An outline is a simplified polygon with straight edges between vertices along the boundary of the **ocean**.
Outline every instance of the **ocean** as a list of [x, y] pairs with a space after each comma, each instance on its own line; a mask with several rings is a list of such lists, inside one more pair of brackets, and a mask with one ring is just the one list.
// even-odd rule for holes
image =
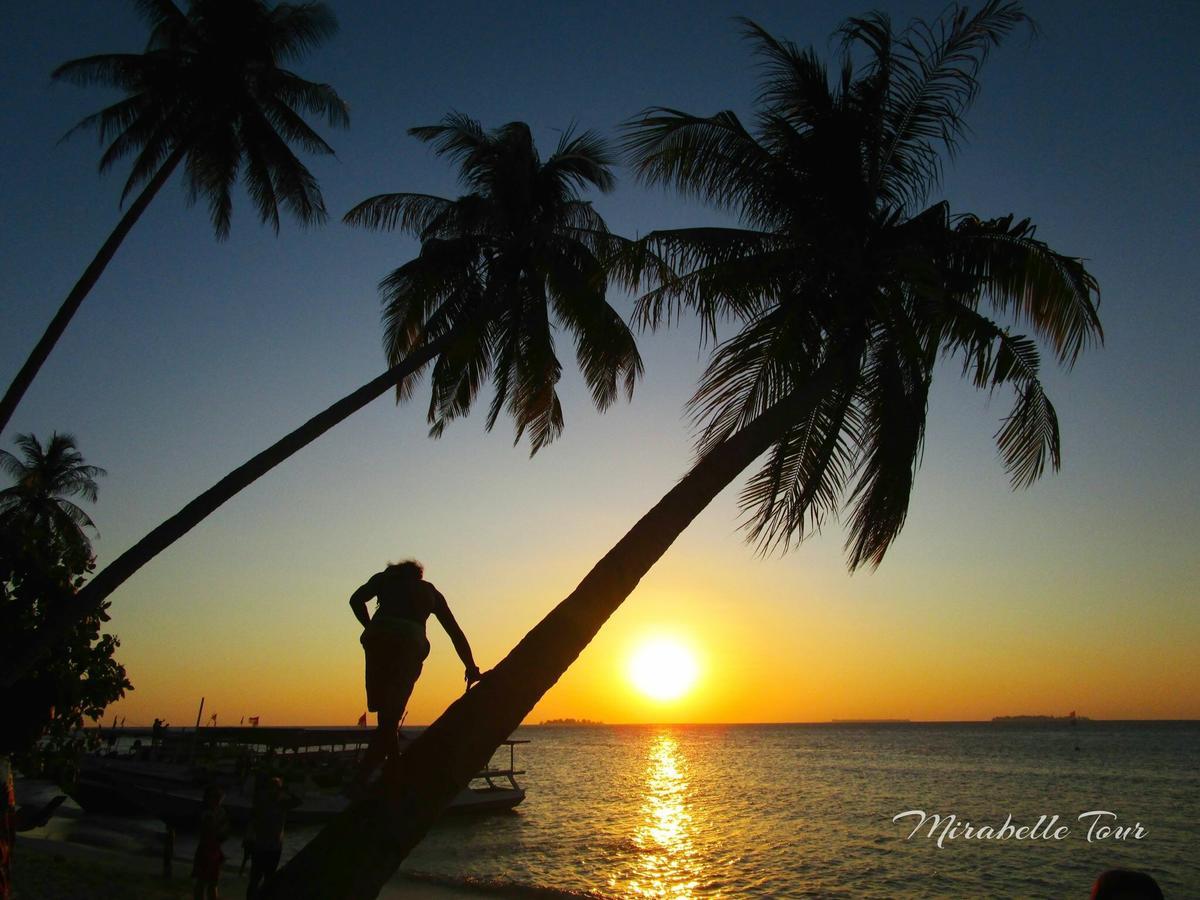
[[[954, 898], [1084, 898], [1099, 871], [1119, 866], [1152, 873], [1169, 898], [1200, 898], [1200, 722], [1083, 722], [1077, 725], [889, 724], [524, 727], [514, 736], [531, 740], [517, 751], [528, 799], [510, 814], [443, 820], [409, 858], [402, 871], [434, 880], [490, 886], [504, 893], [603, 897]], [[292, 828], [287, 843], [293, 853], [313, 832]]]

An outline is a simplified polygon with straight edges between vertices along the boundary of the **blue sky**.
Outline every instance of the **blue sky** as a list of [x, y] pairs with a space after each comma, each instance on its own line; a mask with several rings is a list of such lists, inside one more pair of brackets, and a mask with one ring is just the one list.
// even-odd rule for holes
[[[890, 633], [922, 658], [1009, 660], [1052, 655], [1064, 690], [1045, 701], [1115, 715], [1200, 715], [1200, 706], [1175, 688], [1198, 674], [1186, 653], [1200, 635], [1196, 604], [1200, 413], [1197, 292], [1198, 6], [1191, 3], [1029, 3], [1041, 36], [1016, 35], [988, 62], [968, 144], [948, 168], [942, 192], [956, 211], [1030, 216], [1052, 247], [1087, 258], [1102, 287], [1107, 346], [1048, 379], [1064, 430], [1064, 472], [1020, 494], [1010, 493], [990, 439], [1008, 398], [978, 396], [948, 371], [933, 395], [927, 451], [907, 529], [878, 574], [846, 576], [837, 525], [796, 553], [762, 562], [738, 541], [735, 490], [715, 502], [613, 623], [620, 636], [702, 614], [796, 635], [771, 646], [798, 679], [806, 639], [844, 648], [821, 677], [851, 681], [870, 666], [845, 648], [867, 646], [879, 657]], [[332, 214], [326, 227], [304, 231], [287, 222], [277, 238], [238, 202], [230, 241], [215, 242], [203, 208], [187, 209], [177, 181], [156, 199], [76, 318], [5, 433], [73, 431], [88, 459], [109, 469], [95, 514], [101, 565], [230, 468], [383, 368], [375, 283], [416, 251], [411, 240], [350, 230], [338, 220], [353, 203], [384, 190], [456, 194], [452, 170], [404, 132], [457, 109], [492, 125], [527, 120], [545, 153], [571, 123], [615, 136], [617, 124], [652, 103], [703, 113], [752, 109], [755, 70], [733, 15], [831, 56], [833, 27], [872, 4], [720, 3], [405, 4], [333, 3], [342, 31], [296, 70], [334, 85], [351, 104], [351, 129], [326, 133], [338, 157], [311, 161]], [[486, 664], [501, 656], [684, 471], [691, 455], [683, 407], [702, 364], [693, 324], [640, 341], [648, 372], [633, 401], [599, 417], [568, 375], [565, 438], [531, 461], [503, 421], [487, 436], [476, 414], [433, 443], [425, 437], [422, 398], [400, 410], [381, 400], [228, 505], [114, 596], [114, 619], [138, 692], [121, 706], [141, 720], [178, 704], [182, 684], [228, 697], [227, 708], [286, 708], [292, 720], [307, 718], [292, 696], [296, 684], [322, 684], [312, 717], [329, 721], [344, 704], [357, 717], [357, 644], [343, 597], [388, 559], [417, 554], [454, 605]], [[142, 28], [126, 3], [61, 2], [5, 10], [1, 64], [6, 92], [0, 185], [8, 226], [0, 254], [0, 373], [10, 378], [116, 219], [121, 174], [98, 178], [92, 138], [57, 139], [109, 95], [49, 81], [50, 70], [76, 55], [141, 48]], [[917, 666], [909, 692], [861, 693], [831, 715], [991, 716], [1002, 685], [1035, 702], [1034, 681], [980, 678], [971, 702], [932, 697], [937, 671]], [[624, 177], [615, 193], [595, 201], [613, 229], [629, 235], [721, 217]], [[637, 718], [598, 687], [616, 645], [597, 648], [592, 679], [562, 685], [576, 705], [551, 711]], [[453, 689], [448, 644], [435, 653], [417, 720], [431, 718]], [[1154, 656], [1170, 677], [1092, 673], [1102, 660], [1136, 669]], [[818, 718], [834, 707], [801, 696], [770, 718]], [[900, 20], [940, 12], [941, 3], [876, 3]], [[286, 671], [283, 647], [303, 658], [303, 678]]]

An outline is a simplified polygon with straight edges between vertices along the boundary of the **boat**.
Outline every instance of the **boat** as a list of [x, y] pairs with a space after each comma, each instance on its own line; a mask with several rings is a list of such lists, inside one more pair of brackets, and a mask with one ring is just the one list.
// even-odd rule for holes
[[[300, 802], [287, 816], [295, 825], [320, 824], [333, 818], [349, 804], [346, 789], [374, 730], [364, 728], [316, 728], [212, 727], [188, 730], [171, 729], [154, 737], [150, 729], [129, 728], [107, 734], [108, 751], [85, 754], [80, 760], [76, 777], [66, 792], [87, 812], [119, 816], [153, 816], [173, 828], [188, 829], [198, 820], [205, 785], [217, 784], [225, 790], [223, 805], [232, 822], [238, 825], [250, 820], [255, 780], [265, 775], [282, 777], [286, 790]], [[513, 809], [525, 799], [525, 791], [515, 779], [526, 772], [515, 767], [515, 746], [529, 741], [510, 739], [501, 743], [509, 749], [507, 765], [491, 765], [477, 773], [445, 810], [450, 814], [499, 812]]]

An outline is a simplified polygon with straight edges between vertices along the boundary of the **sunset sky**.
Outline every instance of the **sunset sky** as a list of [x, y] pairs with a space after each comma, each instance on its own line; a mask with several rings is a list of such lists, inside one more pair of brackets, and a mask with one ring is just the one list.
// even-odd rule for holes
[[[1064, 432], [1064, 471], [1019, 494], [1011, 492], [991, 439], [1010, 400], [976, 393], [949, 366], [933, 391], [927, 444], [906, 528], [878, 572], [847, 575], [837, 523], [790, 555], [761, 559], [739, 538], [736, 488], [725, 492], [679, 540], [532, 715], [624, 722], [768, 722], [870, 717], [953, 720], [1074, 710], [1097, 719], [1200, 717], [1198, 566], [1200, 409], [1197, 119], [1199, 6], [1191, 3], [1029, 3], [1041, 36], [1015, 35], [987, 64], [967, 146], [947, 171], [942, 193], [956, 212], [1031, 217], [1056, 250], [1085, 257], [1101, 285], [1107, 345], [1047, 380]], [[204, 208], [188, 209], [177, 176], [154, 202], [84, 305], [0, 440], [8, 450], [17, 432], [71, 431], [88, 460], [108, 469], [95, 510], [101, 566], [235, 465], [383, 369], [376, 282], [417, 251], [413, 240], [343, 227], [340, 215], [364, 197], [391, 190], [457, 195], [453, 170], [404, 131], [458, 109], [492, 126], [527, 120], [545, 155], [571, 123], [615, 136], [617, 124], [649, 105], [748, 114], [755, 94], [753, 60], [731, 17], [741, 14], [831, 59], [837, 48], [827, 37], [845, 16], [884, 7], [898, 20], [941, 12], [939, 2], [587, 4], [425, 4], [333, 1], [342, 29], [335, 39], [295, 68], [308, 79], [331, 82], [351, 105], [351, 129], [323, 132], [338, 158], [310, 160], [332, 216], [325, 227], [304, 231], [287, 221], [277, 239], [238, 197], [231, 239], [216, 243]], [[566, 434], [531, 460], [504, 419], [487, 435], [478, 412], [435, 441], [426, 437], [424, 391], [406, 407], [379, 400], [228, 504], [114, 594], [112, 625], [136, 691], [109, 711], [132, 723], [190, 723], [201, 696], [224, 725], [255, 714], [266, 724], [352, 724], [365, 708], [359, 630], [345, 600], [388, 561], [416, 556], [451, 604], [484, 669], [496, 663], [688, 468], [692, 444], [683, 408], [705, 360], [694, 321], [674, 330], [640, 337], [647, 372], [632, 401], [599, 416], [588, 402], [564, 340]], [[58, 139], [112, 95], [49, 81], [56, 64], [89, 53], [141, 50], [145, 35], [129, 4], [74, 1], [7, 9], [0, 58], [6, 94], [0, 180], [7, 229], [0, 250], [0, 377], [9, 380], [115, 221], [123, 173], [98, 178], [93, 138]], [[612, 229], [632, 237], [656, 228], [722, 222], [721, 216], [623, 177], [616, 193], [595, 200]], [[680, 699], [656, 702], [630, 685], [629, 658], [650, 638], [671, 638], [692, 649], [700, 674]], [[407, 721], [429, 723], [461, 689], [461, 668], [446, 637], [431, 620], [432, 651]]]

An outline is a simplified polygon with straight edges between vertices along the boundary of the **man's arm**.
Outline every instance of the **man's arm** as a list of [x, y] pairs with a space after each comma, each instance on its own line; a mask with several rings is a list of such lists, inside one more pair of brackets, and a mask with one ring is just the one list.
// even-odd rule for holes
[[431, 587], [435, 596], [433, 611], [438, 620], [450, 638], [455, 649], [466, 669], [466, 679], [469, 685], [479, 680], [480, 672], [474, 660], [470, 646], [465, 635], [453, 616], [445, 599], [436, 589]]
[[369, 581], [355, 591], [349, 600], [349, 604], [356, 618], [365, 630], [370, 625], [370, 617], [366, 603], [377, 595], [377, 591], [374, 586], [375, 580], [374, 575]]

